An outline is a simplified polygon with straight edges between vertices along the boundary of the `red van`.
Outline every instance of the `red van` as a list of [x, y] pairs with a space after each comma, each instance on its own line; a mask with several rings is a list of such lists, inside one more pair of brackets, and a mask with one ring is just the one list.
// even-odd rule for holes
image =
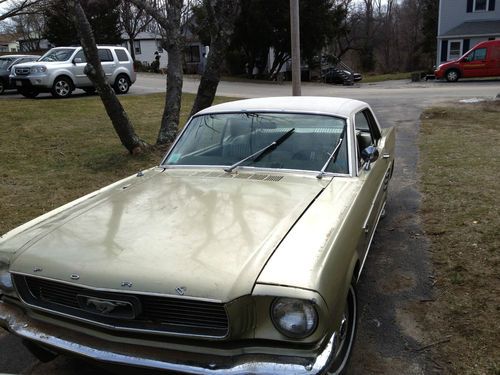
[[444, 63], [440, 65], [435, 71], [435, 75], [436, 79], [446, 78], [447, 81], [454, 82], [461, 78], [485, 77], [500, 76], [500, 40], [482, 41], [457, 60]]

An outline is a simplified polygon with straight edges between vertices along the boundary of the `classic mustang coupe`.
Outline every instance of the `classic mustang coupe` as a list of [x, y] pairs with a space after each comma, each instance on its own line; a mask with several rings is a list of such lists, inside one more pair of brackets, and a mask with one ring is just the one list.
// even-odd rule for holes
[[392, 128], [381, 128], [368, 104], [351, 99], [312, 97], [283, 97], [235, 101], [207, 108], [191, 118], [159, 166], [134, 175], [56, 209], [4, 235], [0, 240], [0, 326], [23, 338], [29, 348], [44, 360], [54, 353], [69, 353], [108, 363], [194, 374], [344, 374], [355, 338], [357, 310], [356, 286], [379, 220], [384, 212], [388, 184], [393, 172], [395, 135]]

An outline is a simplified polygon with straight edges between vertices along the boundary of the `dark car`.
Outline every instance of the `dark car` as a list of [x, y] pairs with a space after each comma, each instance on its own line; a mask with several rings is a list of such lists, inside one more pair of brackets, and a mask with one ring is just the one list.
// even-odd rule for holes
[[15, 88], [11, 85], [9, 77], [12, 67], [17, 64], [26, 62], [30, 62], [38, 60], [41, 57], [37, 55], [5, 55], [0, 57], [0, 94], [3, 94], [6, 89], [11, 89]]

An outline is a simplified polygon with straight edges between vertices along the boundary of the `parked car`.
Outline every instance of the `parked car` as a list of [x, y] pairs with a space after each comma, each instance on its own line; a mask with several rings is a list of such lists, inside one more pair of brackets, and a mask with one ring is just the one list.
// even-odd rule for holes
[[376, 227], [385, 210], [387, 188], [393, 172], [395, 135], [393, 128], [381, 128], [368, 104], [357, 100], [319, 97], [282, 97], [234, 101], [202, 110], [191, 118], [158, 167], [131, 176], [45, 214], [4, 235], [0, 241], [0, 325], [22, 338], [36, 354], [46, 360], [55, 351], [111, 363], [197, 374], [344, 374], [356, 332], [357, 311], [356, 285], [363, 268]]
[[321, 77], [323, 82], [328, 83], [340, 84], [347, 85], [351, 85], [355, 82], [358, 82], [362, 80], [362, 76], [360, 73], [352, 72], [348, 70], [344, 69], [339, 69], [334, 67], [330, 67], [322, 71]]
[[[17, 65], [10, 75], [11, 80], [21, 94], [26, 97], [35, 97], [41, 92], [51, 92], [54, 97], [61, 98], [69, 97], [74, 89], [79, 88], [89, 93], [96, 92], [92, 83], [84, 72], [87, 62], [82, 47], [58, 47], [50, 50], [35, 63], [26, 63]], [[108, 80], [112, 85], [117, 94], [125, 94], [136, 79], [136, 75], [133, 65], [133, 61], [127, 49], [122, 47], [108, 46], [98, 46], [98, 52], [102, 66]]]
[[435, 78], [440, 79], [444, 78], [450, 82], [455, 82], [462, 78], [467, 78], [490, 77], [500, 76], [500, 40], [482, 41], [457, 60], [444, 63], [438, 66], [435, 72]]
[[29, 62], [38, 60], [41, 56], [33, 55], [4, 55], [0, 57], [0, 95], [4, 93], [5, 90], [14, 88], [10, 82], [9, 76], [11, 72], [12, 67], [20, 63]]

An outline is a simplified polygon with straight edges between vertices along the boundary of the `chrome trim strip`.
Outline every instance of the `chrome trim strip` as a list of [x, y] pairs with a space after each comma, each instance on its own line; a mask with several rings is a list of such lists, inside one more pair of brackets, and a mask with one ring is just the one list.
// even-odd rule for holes
[[[241, 375], [249, 374], [264, 375], [287, 375], [291, 374], [304, 375], [323, 374], [331, 363], [335, 352], [336, 332], [333, 333], [325, 347], [319, 354], [314, 362], [306, 365], [278, 362], [279, 360], [283, 361], [284, 356], [276, 356], [277, 362], [265, 361], [262, 356], [255, 354], [244, 355], [245, 360], [231, 367], [225, 367], [223, 362], [221, 366], [215, 362], [207, 368], [200, 364], [186, 364], [153, 358], [139, 357], [132, 353], [105, 350], [100, 348], [91, 336], [94, 346], [82, 344], [74, 340], [64, 339], [61, 335], [55, 336], [37, 329], [37, 323], [21, 312], [19, 308], [14, 307], [0, 300], [0, 325], [19, 337], [29, 340], [57, 351], [64, 352], [106, 363], [133, 366], [148, 369], [166, 370], [192, 374], [218, 374]], [[117, 344], [116, 348], [124, 349]], [[108, 342], [104, 342], [108, 348]]]

